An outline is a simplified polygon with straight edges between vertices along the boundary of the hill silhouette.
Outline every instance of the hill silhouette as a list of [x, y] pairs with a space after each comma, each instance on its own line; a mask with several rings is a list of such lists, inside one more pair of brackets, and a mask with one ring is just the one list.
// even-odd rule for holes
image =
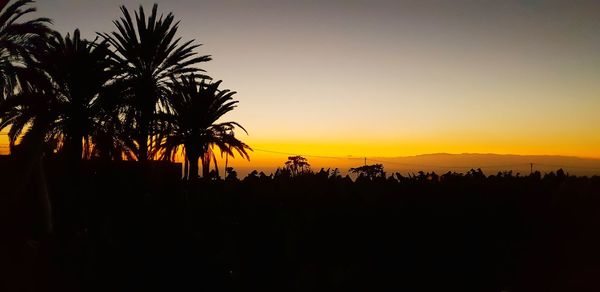
[[483, 171], [489, 174], [494, 174], [500, 171], [504, 171], [511, 170], [516, 173], [529, 174], [531, 167], [530, 163], [533, 163], [533, 171], [548, 172], [561, 168], [572, 174], [581, 175], [594, 175], [600, 173], [600, 159], [584, 158], [570, 156], [548, 155], [516, 155], [512, 154], [474, 153], [451, 154], [447, 153], [436, 153], [434, 154], [428, 154], [404, 157], [384, 158], [378, 159], [388, 162], [387, 168], [396, 168], [399, 170], [414, 171], [415, 167], [432, 171], [443, 172], [450, 170], [455, 171], [465, 171], [471, 168], [482, 168]]

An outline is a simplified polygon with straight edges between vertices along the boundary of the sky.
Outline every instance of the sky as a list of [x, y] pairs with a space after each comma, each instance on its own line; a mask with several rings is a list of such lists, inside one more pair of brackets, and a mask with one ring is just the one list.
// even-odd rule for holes
[[169, 1], [121, 1], [54, 0], [36, 2], [39, 14], [53, 19], [55, 29], [66, 34], [79, 27], [85, 37], [94, 38], [96, 32], [114, 31], [112, 21], [120, 16], [119, 4], [135, 9], [142, 3], [149, 11], [154, 2], [159, 2], [159, 12], [173, 12], [180, 21], [180, 35], [185, 39], [193, 39], [202, 44], [198, 53], [212, 55], [214, 61], [201, 65], [214, 79], [223, 80], [223, 87], [237, 91], [238, 107], [224, 119], [239, 121], [249, 132], [248, 136], [240, 132], [239, 137], [255, 149], [252, 158], [255, 165], [283, 163], [285, 155], [264, 151], [344, 157], [388, 157], [435, 153], [480, 153], [560, 155], [600, 158], [600, 1], [592, 1], [222, 1], [173, 0]]

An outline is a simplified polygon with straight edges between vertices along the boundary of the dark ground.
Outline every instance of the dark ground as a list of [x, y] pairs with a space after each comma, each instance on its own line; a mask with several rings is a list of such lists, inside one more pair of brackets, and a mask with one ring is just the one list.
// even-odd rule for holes
[[[355, 182], [325, 173], [290, 178], [284, 175], [275, 178], [252, 176], [242, 180], [183, 182], [163, 176], [150, 177], [127, 170], [69, 172], [58, 168], [46, 173], [53, 206], [54, 232], [49, 236], [37, 236], [35, 230], [35, 212], [23, 197], [3, 200], [3, 228], [0, 290], [5, 291], [470, 291], [600, 291], [600, 177], [582, 178], [559, 175], [517, 177], [508, 175], [486, 177], [476, 171], [465, 175], [449, 175], [439, 178], [423, 175], [414, 178], [362, 180]], [[5, 175], [3, 185], [10, 185]]]

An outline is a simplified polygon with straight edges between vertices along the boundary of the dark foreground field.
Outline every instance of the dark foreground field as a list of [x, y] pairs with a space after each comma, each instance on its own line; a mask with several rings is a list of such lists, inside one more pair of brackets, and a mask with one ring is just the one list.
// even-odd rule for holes
[[116, 171], [98, 173], [49, 171], [47, 178], [53, 206], [54, 232], [50, 237], [35, 238], [35, 208], [29, 208], [26, 200], [4, 199], [2, 251], [2, 291], [553, 291], [600, 291], [600, 178], [579, 178], [562, 175], [516, 177], [509, 175], [487, 177], [478, 172], [440, 177], [421, 175], [417, 177], [352, 181], [326, 172], [292, 178], [251, 176], [242, 180], [183, 182], [173, 179], [155, 177], [146, 179]]

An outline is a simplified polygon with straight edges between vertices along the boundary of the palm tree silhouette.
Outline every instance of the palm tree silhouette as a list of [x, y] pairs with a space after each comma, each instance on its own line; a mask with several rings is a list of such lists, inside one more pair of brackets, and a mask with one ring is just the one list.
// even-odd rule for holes
[[[51, 30], [47, 26], [51, 21], [47, 18], [36, 18], [26, 21], [20, 22], [22, 17], [36, 11], [34, 7], [28, 6], [34, 1], [22, 0], [9, 5], [7, 0], [0, 3], [0, 17], [0, 88], [2, 96], [0, 100], [0, 130], [14, 122], [7, 119], [6, 114], [10, 112], [13, 113], [23, 109], [15, 109], [15, 93], [28, 96], [29, 100], [44, 94], [44, 89], [34, 90], [25, 81], [19, 80], [19, 72], [27, 71], [25, 60], [29, 60], [29, 54], [41, 48]], [[19, 180], [14, 182], [7, 191], [8, 197], [19, 195], [32, 196], [40, 208], [41, 216], [40, 229], [44, 235], [52, 232], [51, 207], [42, 167], [41, 155], [43, 146], [42, 139], [45, 132], [46, 115], [42, 114], [27, 128], [28, 135], [24, 136], [20, 143], [29, 146], [21, 151], [19, 168], [14, 170], [20, 173]], [[14, 137], [15, 132], [21, 132], [24, 128], [11, 130]], [[11, 143], [13, 146], [15, 140], [11, 138]]]
[[12, 94], [17, 82], [16, 68], [23, 65], [21, 61], [27, 56], [29, 52], [35, 50], [38, 45], [43, 42], [44, 36], [51, 31], [47, 26], [51, 21], [47, 18], [36, 18], [22, 22], [17, 22], [24, 16], [36, 11], [34, 7], [27, 6], [35, 1], [28, 0], [19, 0], [8, 6], [8, 0], [0, 5], [0, 9], [4, 8], [0, 14], [0, 89], [2, 93], [2, 99]]
[[190, 179], [197, 178], [199, 169], [198, 160], [202, 158], [203, 166], [203, 176], [207, 177], [209, 173], [210, 160], [217, 161], [213, 149], [216, 145], [221, 153], [234, 156], [234, 151], [244, 158], [249, 159], [248, 151], [253, 149], [235, 137], [233, 130], [237, 127], [246, 131], [242, 126], [235, 122], [218, 122], [224, 115], [235, 108], [238, 101], [233, 100], [234, 91], [226, 90], [217, 90], [222, 81], [207, 83], [205, 78], [198, 82], [199, 76], [191, 74], [172, 81], [172, 92], [169, 105], [169, 113], [165, 114], [159, 119], [162, 126], [167, 134], [161, 136], [159, 146], [162, 159], [174, 160], [181, 147], [184, 152], [186, 159], [190, 165], [185, 176]]
[[138, 160], [143, 161], [149, 159], [149, 145], [155, 145], [152, 141], [155, 131], [155, 114], [163, 112], [166, 106], [168, 89], [167, 84], [172, 78], [183, 74], [205, 72], [192, 65], [211, 60], [210, 56], [197, 56], [193, 50], [201, 45], [193, 44], [194, 40], [180, 44], [181, 39], [176, 37], [179, 22], [174, 22], [173, 13], [157, 16], [157, 4], [154, 4], [151, 14], [146, 18], [142, 5], [135, 14], [135, 22], [125, 7], [121, 5], [122, 17], [114, 23], [118, 30], [110, 34], [106, 33], [99, 33], [117, 50], [112, 55], [119, 79], [127, 85], [121, 94], [124, 98], [122, 107], [127, 117], [130, 133], [135, 143], [134, 151]]
[[56, 32], [44, 47], [32, 52], [27, 64], [27, 69], [19, 74], [22, 88], [21, 92], [7, 99], [6, 103], [10, 106], [10, 110], [3, 112], [1, 118], [0, 129], [10, 125], [9, 138], [12, 148], [24, 129], [35, 124], [35, 120], [44, 122], [36, 124], [45, 132], [43, 139], [47, 146], [48, 151], [61, 152], [72, 161], [77, 161], [90, 156], [91, 146], [91, 138], [98, 130], [102, 130], [99, 117], [102, 108], [99, 95], [105, 85], [111, 78], [109, 51], [107, 42], [88, 41], [81, 38], [79, 30], [74, 31], [72, 38], [69, 34], [64, 38]]

